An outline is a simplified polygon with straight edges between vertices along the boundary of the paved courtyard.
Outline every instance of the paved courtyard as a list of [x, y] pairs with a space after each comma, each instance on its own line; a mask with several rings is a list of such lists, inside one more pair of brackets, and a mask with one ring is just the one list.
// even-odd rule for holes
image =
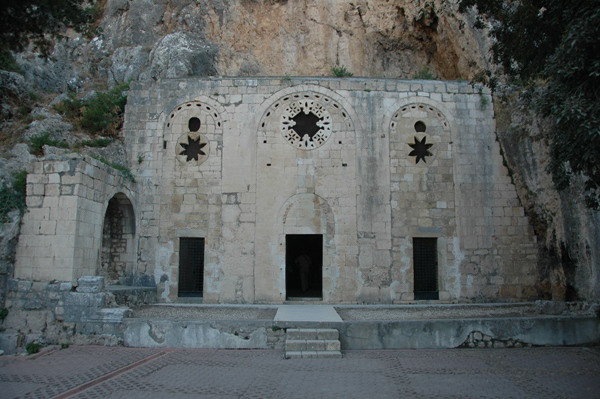
[[140, 349], [117, 347], [80, 346], [63, 349], [52, 349], [34, 356], [0, 356], [0, 398], [139, 398], [150, 399], [221, 398], [407, 398], [419, 397], [436, 398], [600, 398], [600, 348], [541, 348], [345, 351], [343, 359], [283, 359], [283, 351], [261, 350]]

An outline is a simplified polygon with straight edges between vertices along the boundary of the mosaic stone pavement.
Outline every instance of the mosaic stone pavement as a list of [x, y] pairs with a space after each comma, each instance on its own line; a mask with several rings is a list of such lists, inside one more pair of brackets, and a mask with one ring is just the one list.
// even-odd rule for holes
[[0, 356], [0, 398], [139, 398], [150, 399], [217, 398], [221, 399], [244, 398], [420, 398], [600, 398], [600, 348], [543, 348], [345, 351], [343, 359], [283, 359], [283, 352], [274, 350], [255, 350], [143, 349], [83, 346], [51, 351], [31, 357], [15, 356]]

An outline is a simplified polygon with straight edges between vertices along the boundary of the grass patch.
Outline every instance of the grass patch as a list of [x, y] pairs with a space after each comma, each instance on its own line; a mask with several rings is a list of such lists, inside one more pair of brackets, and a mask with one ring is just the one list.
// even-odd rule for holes
[[117, 163], [111, 162], [102, 157], [98, 156], [91, 156], [95, 159], [115, 169], [120, 172], [123, 176], [125, 178], [130, 181], [130, 182], [135, 183], [135, 179], [129, 168], [121, 164]]
[[340, 77], [352, 77], [353, 73], [349, 71], [346, 67], [342, 65], [343, 66], [335, 66], [331, 68], [331, 72], [333, 76]]
[[413, 79], [424, 80], [435, 80], [438, 78], [437, 77], [434, 73], [430, 72], [428, 68], [424, 67], [417, 73], [413, 76]]
[[13, 174], [13, 181], [11, 186], [3, 185], [0, 186], [0, 223], [5, 223], [9, 221], [8, 214], [12, 211], [16, 209], [22, 214], [26, 208], [26, 181], [27, 171], [23, 170]]
[[57, 140], [50, 138], [49, 133], [46, 132], [37, 136], [32, 137], [29, 141], [30, 149], [34, 155], [43, 155], [43, 146], [45, 145], [57, 147], [62, 148], [68, 148], [69, 146], [67, 142], [63, 141]]
[[29, 355], [34, 354], [39, 352], [42, 347], [42, 345], [38, 343], [31, 342], [27, 344], [26, 344], [25, 348], [27, 352]]

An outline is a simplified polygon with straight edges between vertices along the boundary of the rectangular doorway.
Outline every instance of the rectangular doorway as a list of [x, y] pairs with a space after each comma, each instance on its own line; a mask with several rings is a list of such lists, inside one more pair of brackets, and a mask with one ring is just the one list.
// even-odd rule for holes
[[179, 264], [178, 297], [201, 297], [203, 293], [204, 257], [204, 252], [205, 242], [204, 238], [195, 238], [181, 237], [179, 242], [180, 246], [179, 253]]
[[413, 256], [414, 278], [414, 300], [439, 300], [437, 272], [438, 274], [437, 255], [437, 238], [413, 238]]
[[319, 234], [292, 234], [286, 236], [286, 299], [315, 298], [322, 298], [322, 274], [323, 252], [323, 235]]

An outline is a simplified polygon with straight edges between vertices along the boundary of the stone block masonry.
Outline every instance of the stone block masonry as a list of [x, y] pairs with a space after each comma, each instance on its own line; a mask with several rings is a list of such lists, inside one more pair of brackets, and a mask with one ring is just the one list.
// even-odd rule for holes
[[2, 323], [2, 331], [0, 335], [0, 348], [8, 354], [24, 350], [27, 343], [34, 342], [41, 344], [102, 344], [115, 345], [122, 342], [122, 321], [130, 312], [129, 308], [118, 307], [112, 294], [104, 290], [104, 277], [89, 276], [80, 278], [76, 290], [71, 282], [46, 282], [8, 279], [6, 306], [8, 313], [6, 318]]
[[74, 154], [61, 160], [46, 160], [33, 163], [27, 178], [27, 211], [24, 216], [16, 254], [15, 278], [19, 279], [39, 281], [71, 281], [75, 286], [79, 277], [86, 275], [95, 275], [99, 273], [99, 255], [103, 242], [103, 228], [106, 211], [110, 199], [117, 194], [134, 198], [136, 192], [131, 188], [134, 184], [113, 168], [95, 159]]
[[[137, 224], [137, 272], [154, 278], [162, 301], [173, 301], [190, 290], [208, 303], [279, 303], [304, 294], [326, 303], [405, 303], [421, 299], [449, 301], [509, 301], [535, 298], [537, 255], [534, 236], [503, 163], [494, 133], [495, 127], [490, 92], [460, 82], [404, 81], [390, 79], [276, 78], [172, 79], [131, 85], [123, 132], [137, 184], [133, 198]], [[301, 278], [294, 259], [304, 251], [313, 259], [306, 292], [300, 289]], [[182, 239], [199, 243], [200, 253], [191, 258], [182, 252]], [[319, 236], [320, 248], [291, 244], [308, 236]], [[185, 259], [195, 259], [192, 268]]]

